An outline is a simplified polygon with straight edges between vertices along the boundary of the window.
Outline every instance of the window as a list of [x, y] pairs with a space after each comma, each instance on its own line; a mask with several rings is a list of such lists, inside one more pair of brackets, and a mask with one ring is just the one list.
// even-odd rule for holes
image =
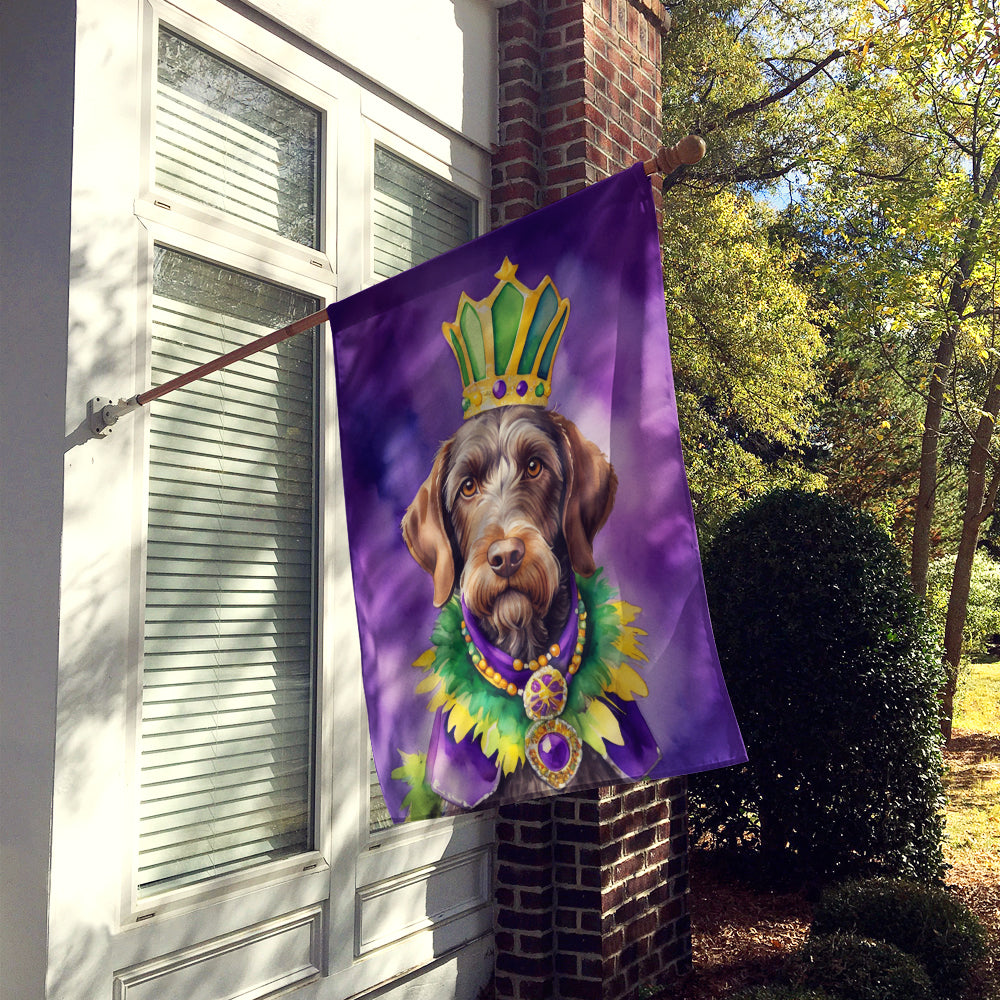
[[376, 144], [374, 164], [373, 240], [374, 272], [379, 278], [390, 277], [467, 242], [477, 235], [477, 203], [469, 195]]
[[[169, 394], [150, 413], [150, 457], [142, 717], [139, 894], [183, 885], [311, 848], [312, 728], [314, 693], [314, 342], [306, 333]], [[159, 246], [154, 263], [152, 378], [156, 385], [317, 309], [315, 299]]]
[[[484, 937], [491, 930], [491, 818], [449, 817], [416, 827], [391, 827], [369, 763], [338, 448], [332, 342], [324, 324], [155, 400], [135, 416], [143, 498], [134, 537], [133, 647], [138, 665], [129, 722], [135, 734], [132, 789], [123, 799], [131, 824], [115, 961], [123, 991], [142, 981], [185, 996], [201, 965], [252, 978], [255, 989], [319, 978], [324, 999], [355, 995]], [[156, 386], [382, 278], [422, 262], [477, 235], [489, 175], [487, 153], [384, 98], [313, 50], [227, 6], [199, 0], [151, 0], [148, 17], [144, 181], [134, 205], [141, 227], [140, 275], [144, 275], [139, 387]]]
[[[149, 415], [149, 476], [141, 722], [137, 886], [139, 899], [313, 849], [313, 754], [316, 687], [317, 345], [313, 332], [300, 335], [184, 387], [156, 402]], [[153, 158], [157, 188], [214, 210], [221, 220], [315, 247], [319, 226], [320, 115], [316, 110], [160, 26]], [[316, 297], [159, 244], [153, 257], [151, 381], [155, 386], [318, 309]]]
[[[372, 209], [373, 257], [373, 273], [379, 278], [387, 278], [463, 244], [478, 235], [478, 206], [474, 198], [377, 144], [374, 151], [374, 193]], [[369, 759], [369, 830], [374, 832], [390, 827], [392, 822], [381, 791], [374, 761]]]
[[163, 26], [159, 29], [155, 122], [155, 180], [157, 187], [219, 210], [234, 218], [309, 247], [318, 247], [319, 112], [193, 44]]

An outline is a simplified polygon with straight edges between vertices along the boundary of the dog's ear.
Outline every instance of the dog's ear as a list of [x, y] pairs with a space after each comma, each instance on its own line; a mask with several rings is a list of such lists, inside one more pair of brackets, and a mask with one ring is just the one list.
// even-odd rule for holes
[[451, 544], [445, 525], [445, 517], [441, 501], [441, 488], [450, 442], [446, 442], [439, 450], [430, 473], [406, 511], [401, 525], [403, 537], [412, 556], [421, 567], [432, 576], [434, 587], [433, 605], [440, 607], [450, 598], [455, 584], [455, 567]]
[[611, 464], [595, 443], [584, 437], [574, 423], [557, 413], [550, 413], [561, 433], [565, 452], [565, 494], [563, 502], [563, 529], [573, 569], [584, 576], [591, 576], [597, 567], [593, 557], [593, 540], [611, 513], [618, 484], [617, 477]]

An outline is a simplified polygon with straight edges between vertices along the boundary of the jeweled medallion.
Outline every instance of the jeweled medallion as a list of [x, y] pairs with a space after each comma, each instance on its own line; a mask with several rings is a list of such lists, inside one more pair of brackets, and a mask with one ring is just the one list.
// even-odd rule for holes
[[523, 687], [523, 702], [528, 718], [535, 721], [554, 718], [560, 715], [565, 707], [568, 695], [568, 689], [565, 677], [559, 670], [549, 664], [534, 671]]
[[575, 776], [582, 758], [582, 741], [574, 729], [560, 717], [535, 722], [528, 730], [525, 737], [525, 748], [528, 760], [534, 772], [554, 789], [561, 789]]

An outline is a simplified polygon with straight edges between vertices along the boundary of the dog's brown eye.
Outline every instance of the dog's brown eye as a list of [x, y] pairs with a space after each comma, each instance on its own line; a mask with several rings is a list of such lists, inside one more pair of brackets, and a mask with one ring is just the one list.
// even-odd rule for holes
[[461, 495], [466, 498], [471, 498], [477, 493], [478, 489], [476, 480], [472, 477], [468, 477], [463, 480], [460, 486]]
[[526, 473], [529, 478], [536, 478], [541, 472], [543, 468], [543, 463], [536, 457], [531, 457], [526, 464]]

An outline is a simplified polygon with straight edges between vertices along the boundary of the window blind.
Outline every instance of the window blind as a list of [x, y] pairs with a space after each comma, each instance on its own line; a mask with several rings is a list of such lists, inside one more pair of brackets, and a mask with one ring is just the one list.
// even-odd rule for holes
[[316, 110], [191, 43], [166, 28], [160, 28], [154, 135], [155, 183], [160, 190], [174, 192], [223, 212], [238, 220], [311, 247], [317, 247], [318, 166], [320, 115]]
[[[314, 696], [315, 416], [314, 331], [296, 337], [172, 393], [150, 407], [149, 505], [140, 751], [141, 792], [138, 861], [140, 895], [184, 885], [310, 849]], [[159, 246], [154, 253], [152, 381], [157, 384], [319, 308], [311, 297]]]
[[380, 146], [375, 147], [373, 243], [375, 274], [381, 278], [389, 277], [463, 244], [477, 235], [477, 201], [456, 187], [419, 168]]
[[[467, 242], [478, 234], [478, 205], [476, 200], [458, 188], [417, 167], [383, 147], [375, 146], [373, 217], [373, 250], [374, 272], [380, 278], [390, 277]], [[374, 760], [369, 758], [369, 831], [374, 832], [393, 824], [382, 795]]]

